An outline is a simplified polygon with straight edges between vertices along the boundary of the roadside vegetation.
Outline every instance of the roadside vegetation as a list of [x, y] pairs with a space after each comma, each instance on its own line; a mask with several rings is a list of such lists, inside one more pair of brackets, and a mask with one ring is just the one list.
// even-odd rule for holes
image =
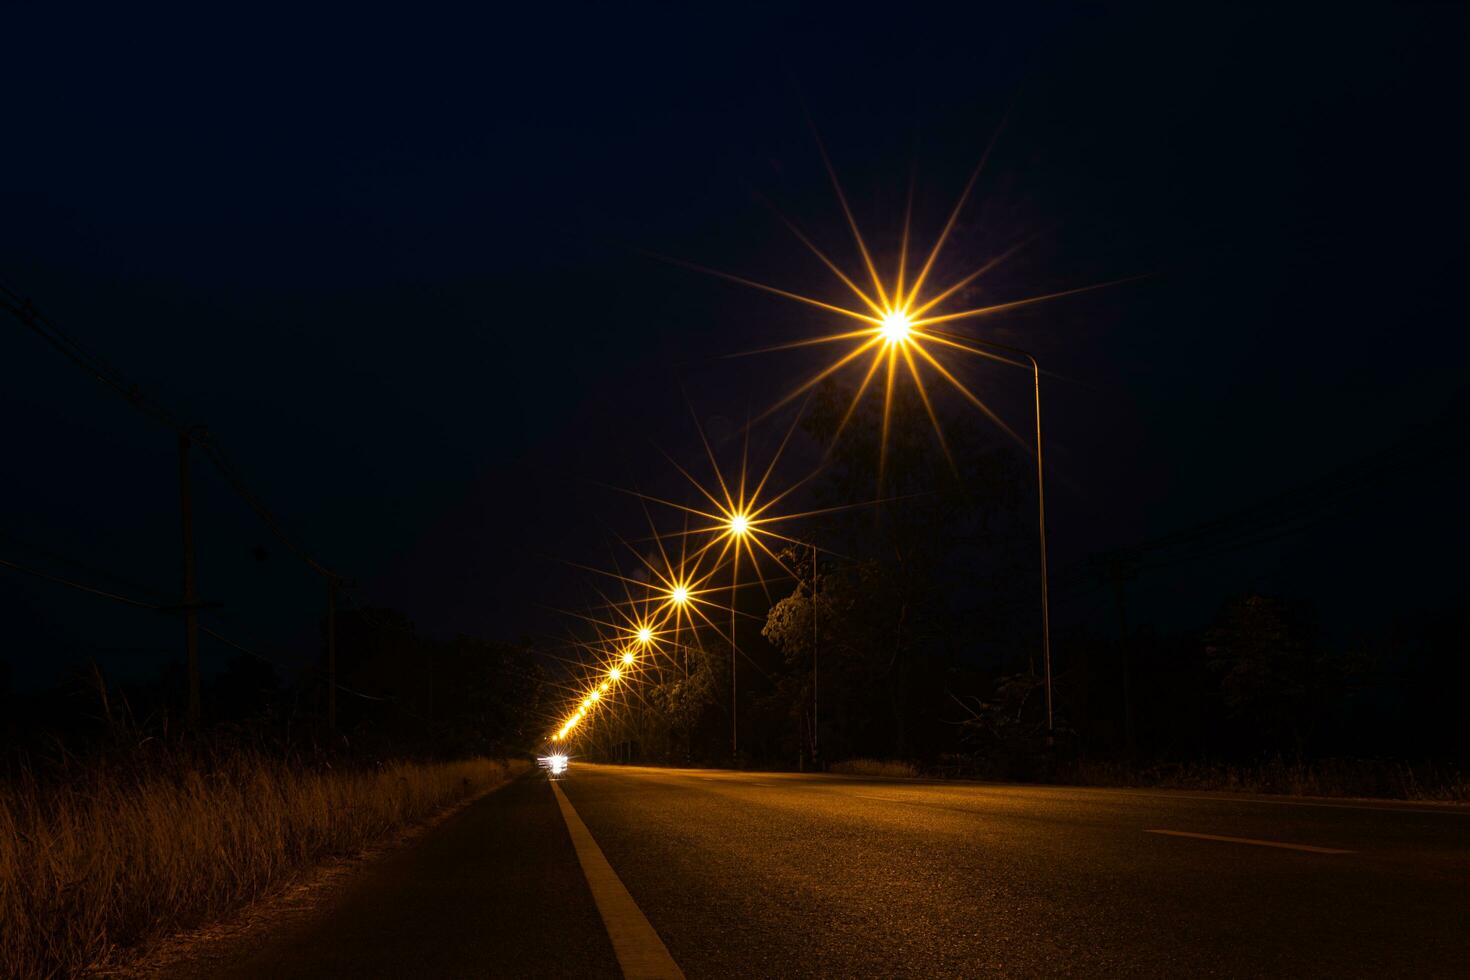
[[918, 777], [919, 772], [912, 764], [899, 761], [882, 761], [862, 758], [841, 761], [833, 764], [828, 768], [831, 772], [845, 775], [908, 778]]
[[1074, 767], [1070, 781], [1080, 785], [1182, 789], [1293, 796], [1371, 798], [1426, 802], [1470, 803], [1470, 776], [1458, 769], [1430, 763], [1416, 765], [1393, 760], [1373, 759], [1329, 759], [1312, 762], [1289, 762], [1280, 758], [1253, 765], [1196, 763], [1131, 766], [1118, 763], [1080, 763]]
[[[1255, 591], [1259, 575], [1231, 545], [1256, 533], [1234, 516], [1119, 549], [1059, 560], [1050, 570], [1052, 691], [1049, 705], [1042, 645], [1033, 460], [961, 418], [944, 418], [948, 455], [934, 439], [929, 411], [914, 397], [895, 391], [887, 418], [831, 380], [815, 390], [800, 426], [810, 445], [825, 447], [827, 464], [807, 485], [814, 514], [778, 552], [783, 574], [737, 595], [738, 613], [763, 627], [739, 631], [741, 658], [732, 665], [727, 638], [681, 638], [673, 656], [640, 669], [638, 710], [607, 713], [580, 737], [579, 753], [596, 760], [730, 766], [732, 702], [738, 721], [738, 768], [925, 776], [1008, 782], [1157, 787], [1416, 800], [1470, 800], [1470, 751], [1461, 693], [1470, 682], [1470, 660], [1460, 655], [1470, 624], [1470, 602], [1424, 608], [1386, 623], [1380, 612], [1327, 620], [1306, 596]], [[1199, 571], [1175, 586], [1179, 603], [1161, 601], [1162, 570], [1187, 565]], [[854, 507], [882, 485], [882, 507]], [[875, 439], [887, 431], [886, 467]]]
[[[1426, 802], [1470, 803], [1470, 776], [1457, 769], [1429, 763], [1417, 765], [1382, 759], [1331, 759], [1312, 762], [1292, 762], [1279, 758], [1257, 764], [1192, 762], [1137, 765], [1115, 762], [1077, 761], [1058, 767], [1050, 781], [1070, 785], [1125, 788], [1151, 788], [1312, 797], [1366, 798]], [[950, 757], [946, 763], [926, 770], [907, 762], [855, 758], [831, 764], [828, 771], [843, 775], [898, 778], [987, 778], [985, 771], [976, 769], [972, 758]]]
[[540, 731], [541, 669], [530, 649], [460, 637], [447, 641], [425, 638], [389, 610], [370, 609], [338, 613], [340, 698], [334, 727], [329, 717], [325, 673], [312, 665], [290, 674], [248, 657], [238, 658], [210, 677], [204, 692], [204, 725], [181, 725], [185, 700], [178, 670], [113, 681], [96, 664], [68, 673], [57, 687], [9, 696], [0, 682], [0, 978], [65, 978], [129, 961], [171, 934], [209, 924], [287, 887], [320, 865], [393, 840], [404, 830], [504, 783], [528, 767], [525, 748]]
[[76, 975], [178, 929], [196, 927], [282, 888], [301, 872], [327, 859], [353, 855], [448, 806], [475, 796], [503, 783], [527, 765], [480, 758], [457, 761], [313, 764], [271, 758], [254, 750], [204, 754], [177, 749], [146, 752], [146, 748], [128, 760], [113, 758], [45, 783], [27, 772], [0, 787], [0, 976], [53, 977]]

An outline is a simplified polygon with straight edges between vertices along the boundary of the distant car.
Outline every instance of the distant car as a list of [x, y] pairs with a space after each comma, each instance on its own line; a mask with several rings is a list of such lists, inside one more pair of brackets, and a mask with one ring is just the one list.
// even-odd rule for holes
[[552, 779], [558, 778], [567, 771], [569, 764], [569, 757], [564, 754], [554, 754], [547, 756], [538, 757], [538, 764], [547, 770]]

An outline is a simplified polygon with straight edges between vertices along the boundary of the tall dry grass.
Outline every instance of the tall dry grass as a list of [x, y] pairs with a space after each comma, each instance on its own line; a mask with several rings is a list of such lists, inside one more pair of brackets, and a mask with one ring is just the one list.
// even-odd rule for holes
[[169, 932], [201, 924], [281, 887], [296, 873], [330, 857], [351, 855], [446, 806], [505, 782], [525, 765], [481, 759], [443, 763], [398, 762], [375, 768], [307, 769], [253, 753], [238, 753], [204, 766], [181, 763], [99, 768], [64, 784], [44, 786], [27, 777], [0, 787], [0, 977], [70, 977]]

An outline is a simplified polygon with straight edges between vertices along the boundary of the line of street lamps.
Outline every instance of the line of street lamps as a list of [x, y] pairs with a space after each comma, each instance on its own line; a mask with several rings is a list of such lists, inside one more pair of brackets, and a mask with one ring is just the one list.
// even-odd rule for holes
[[[1039, 362], [1029, 351], [997, 342], [965, 337], [963, 343], [950, 339], [944, 340], [949, 346], [984, 354], [979, 348], [998, 351], [1024, 359], [1033, 376], [1033, 399], [1038, 511], [1037, 522], [1040, 565], [1040, 589], [1043, 665], [1047, 740], [1049, 745], [1054, 737], [1055, 723], [1050, 638], [1048, 562], [1045, 499], [1045, 465], [1042, 433]], [[819, 703], [818, 688], [818, 652], [819, 630], [817, 615], [818, 550], [814, 541], [811, 545], [812, 569], [811, 597], [812, 607], [812, 744], [814, 761], [819, 743], [817, 729]], [[580, 706], [555, 735], [563, 741], [613, 685], [623, 680], [624, 672], [617, 664], [607, 670], [605, 678], [585, 696]], [[734, 590], [732, 586], [730, 647], [731, 659], [731, 741], [732, 763], [738, 766], [738, 652]], [[753, 520], [742, 505], [723, 514], [719, 525], [711, 529], [732, 543], [737, 552], [752, 532]], [[911, 341], [912, 323], [902, 311], [890, 311], [877, 331], [894, 354]], [[679, 612], [692, 601], [688, 586], [675, 581], [667, 586], [664, 602]], [[638, 629], [637, 639], [645, 650], [653, 639], [652, 628], [645, 625]], [[622, 655], [622, 667], [632, 666], [636, 656], [629, 650]]]

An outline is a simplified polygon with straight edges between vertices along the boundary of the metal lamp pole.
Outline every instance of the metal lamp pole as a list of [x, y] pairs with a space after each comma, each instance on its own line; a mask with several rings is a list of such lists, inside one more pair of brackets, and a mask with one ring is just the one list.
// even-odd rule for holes
[[1039, 538], [1045, 693], [1048, 739], [1054, 733], [1054, 722], [1049, 617], [1049, 609], [1043, 451], [1039, 378], [1039, 366], [1036, 358], [1028, 351], [1007, 345], [966, 336], [963, 340], [980, 346], [1013, 354], [1025, 359], [1031, 366], [1033, 377], [1036, 447], [1036, 466], [1038, 486], [1038, 524]]
[[731, 706], [732, 768], [739, 769], [738, 743], [738, 721], [737, 668], [738, 650], [735, 637], [736, 623], [736, 616], [734, 610], [734, 593], [732, 589], [731, 632], [730, 638], [732, 699]]

